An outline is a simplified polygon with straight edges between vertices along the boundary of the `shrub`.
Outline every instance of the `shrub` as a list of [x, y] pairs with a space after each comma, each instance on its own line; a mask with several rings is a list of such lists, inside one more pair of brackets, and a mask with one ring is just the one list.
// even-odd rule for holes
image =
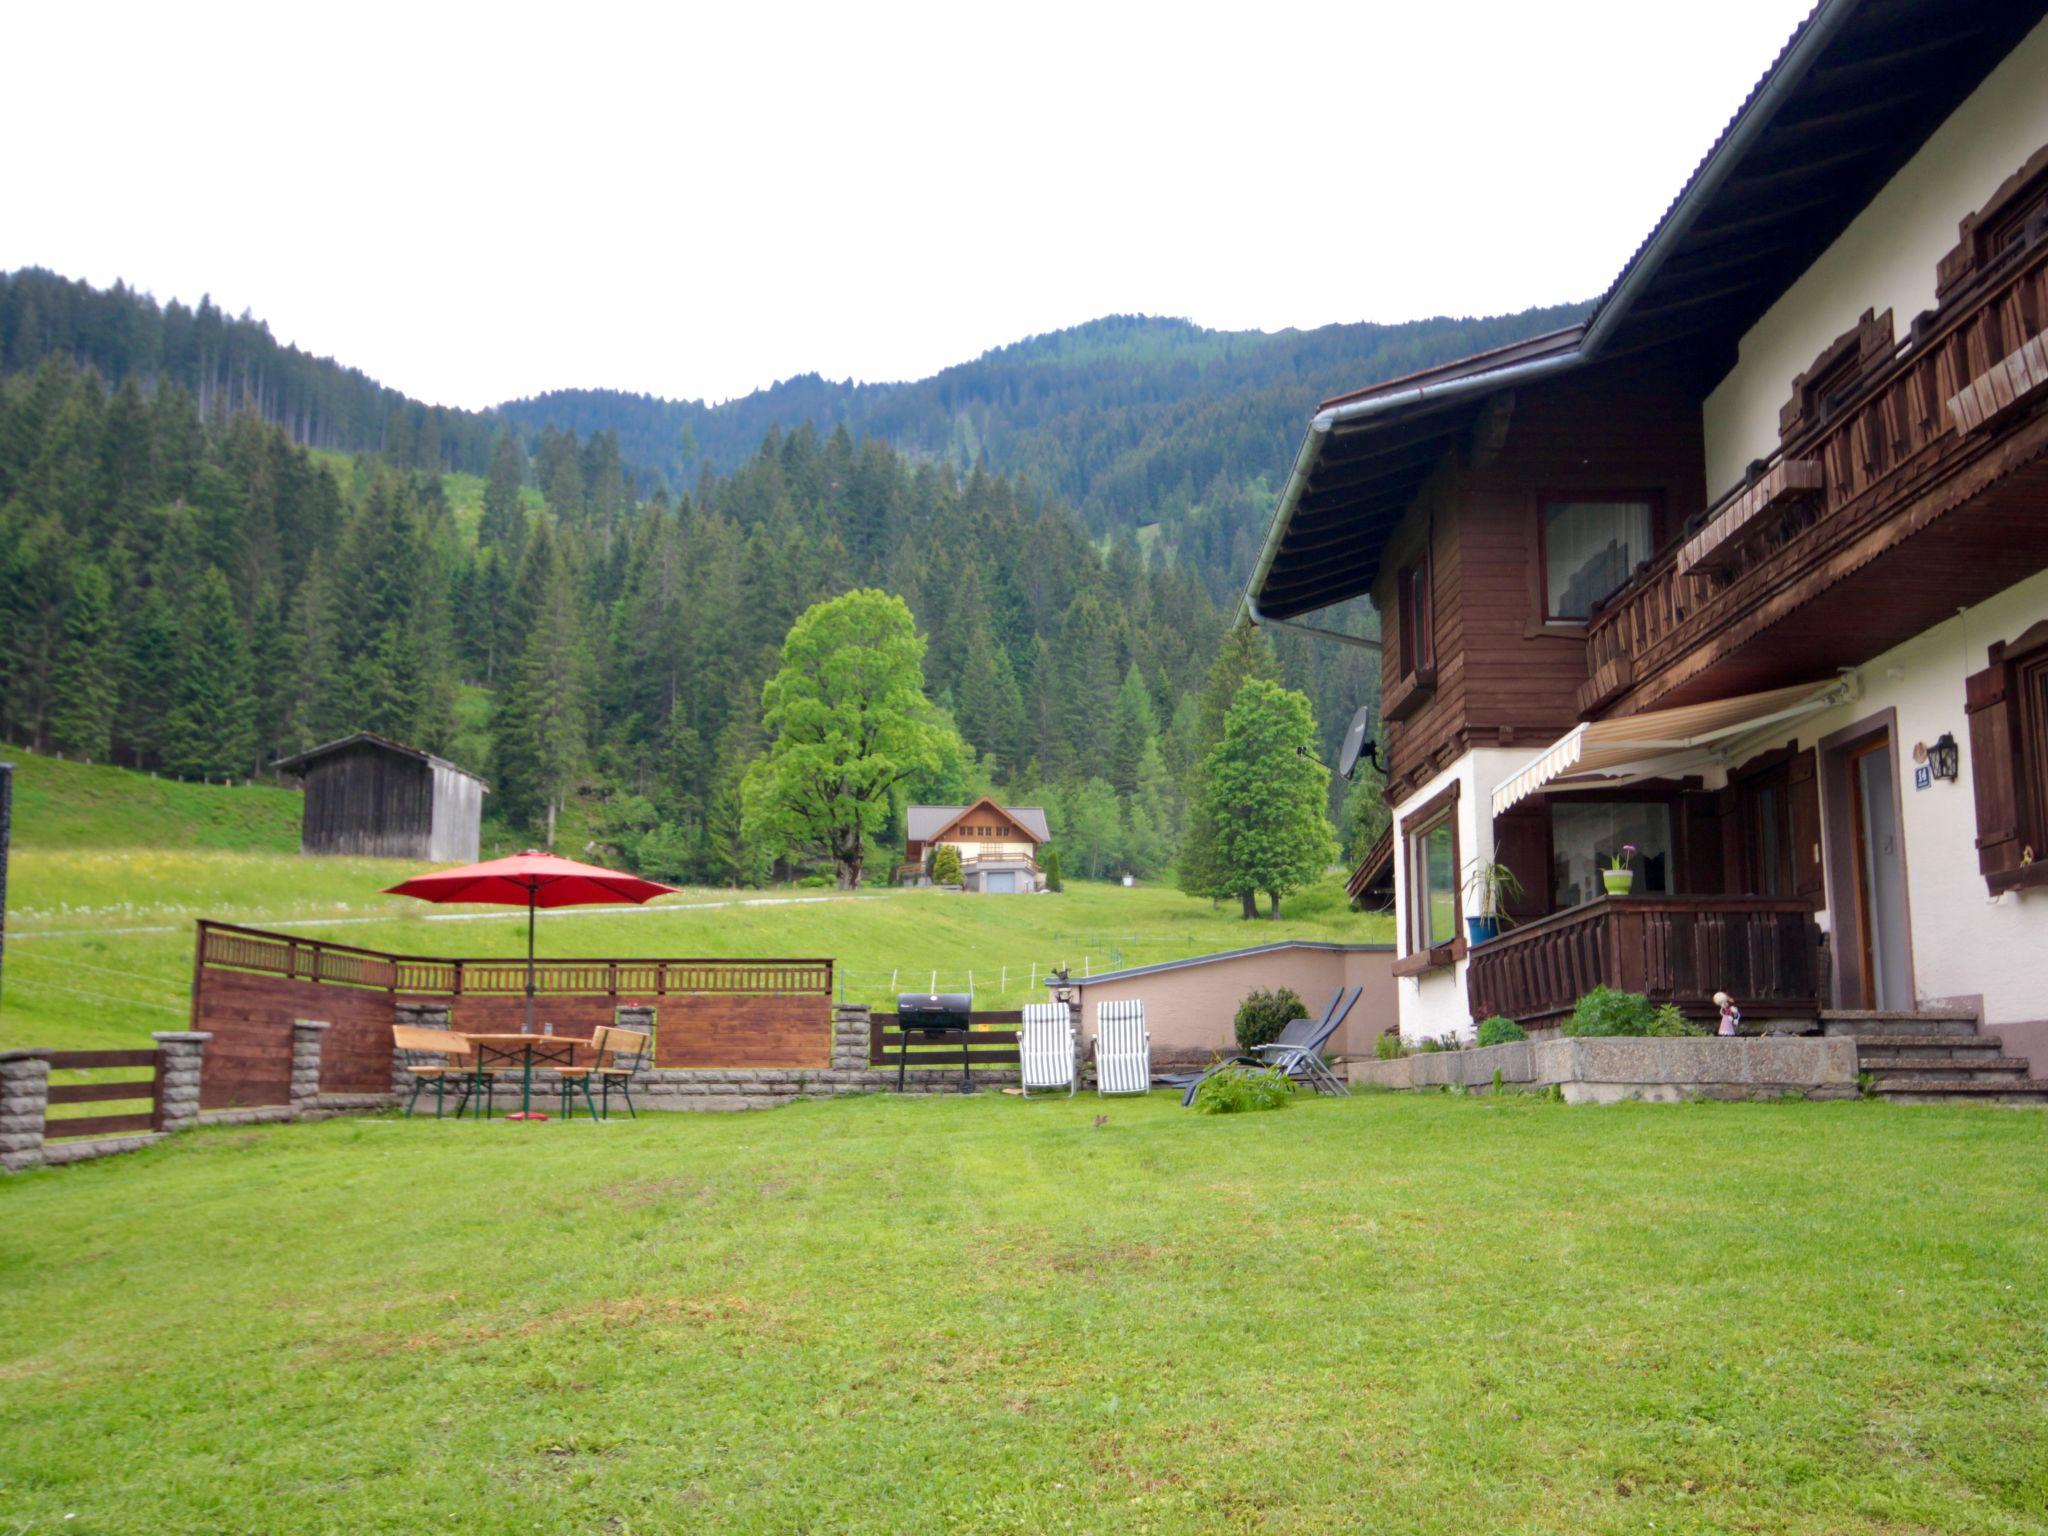
[[1476, 1042], [1482, 1047], [1528, 1039], [1527, 1033], [1516, 1021], [1501, 1015], [1492, 1015], [1479, 1025]]
[[1420, 1041], [1417, 1049], [1424, 1054], [1455, 1052], [1463, 1049], [1463, 1043], [1454, 1035], [1447, 1035], [1440, 1038], [1425, 1038]]
[[1047, 891], [1058, 892], [1063, 890], [1063, 882], [1060, 858], [1057, 851], [1048, 851], [1041, 862]]
[[1289, 1021], [1306, 1016], [1307, 1011], [1299, 995], [1289, 988], [1255, 989], [1241, 1001], [1235, 1017], [1235, 1034], [1240, 1049], [1247, 1050], [1274, 1040]]
[[1410, 1054], [1409, 1049], [1401, 1037], [1397, 1030], [1389, 1030], [1378, 1036], [1375, 1042], [1375, 1058], [1381, 1060], [1390, 1060], [1403, 1058]]
[[1287, 1106], [1293, 1087], [1284, 1075], [1272, 1069], [1229, 1068], [1207, 1077], [1197, 1090], [1193, 1106], [1197, 1111], [1208, 1114], [1227, 1114], [1278, 1109]]
[[963, 880], [962, 862], [958, 849], [951, 845], [943, 844], [935, 851], [932, 862], [932, 880], [935, 885], [960, 885]]
[[1699, 1036], [1707, 1034], [1705, 1029], [1691, 1022], [1675, 1005], [1668, 1003], [1656, 1008], [1644, 1033], [1649, 1036], [1665, 1038]]
[[1653, 1009], [1643, 994], [1613, 990], [1602, 985], [1580, 998], [1572, 1014], [1560, 1031], [1566, 1037], [1642, 1036], [1647, 1033], [1653, 1018]]

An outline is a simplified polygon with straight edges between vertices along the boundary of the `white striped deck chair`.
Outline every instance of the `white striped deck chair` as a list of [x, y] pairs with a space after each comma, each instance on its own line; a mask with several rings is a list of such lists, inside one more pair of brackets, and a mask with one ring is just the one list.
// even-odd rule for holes
[[1064, 1002], [1025, 1005], [1018, 1039], [1021, 1067], [1021, 1087], [1026, 1098], [1034, 1087], [1044, 1091], [1065, 1088], [1071, 1098], [1078, 1087], [1075, 1039], [1070, 1005]]
[[1095, 1057], [1096, 1084], [1099, 1095], [1148, 1093], [1151, 1085], [1149, 1042], [1142, 1000], [1105, 1001], [1097, 1006]]

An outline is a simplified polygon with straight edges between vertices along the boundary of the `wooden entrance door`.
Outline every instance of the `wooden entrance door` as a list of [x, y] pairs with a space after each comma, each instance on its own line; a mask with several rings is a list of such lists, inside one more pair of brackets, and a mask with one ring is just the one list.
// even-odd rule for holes
[[1844, 749], [1844, 763], [1849, 793], [1854, 895], [1844, 915], [1853, 921], [1849, 954], [1860, 982], [1861, 1007], [1910, 1009], [1913, 1004], [1902, 829], [1890, 732], [1885, 729]]

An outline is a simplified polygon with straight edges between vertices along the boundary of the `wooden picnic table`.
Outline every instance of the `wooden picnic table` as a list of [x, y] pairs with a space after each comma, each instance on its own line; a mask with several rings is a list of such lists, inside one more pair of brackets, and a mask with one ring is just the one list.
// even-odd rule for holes
[[522, 1075], [522, 1100], [520, 1118], [531, 1116], [531, 1093], [533, 1069], [536, 1061], [544, 1065], [573, 1066], [576, 1048], [590, 1046], [590, 1038], [519, 1032], [464, 1032], [458, 1032], [475, 1051], [479, 1076], [493, 1059], [508, 1063], [519, 1062]]

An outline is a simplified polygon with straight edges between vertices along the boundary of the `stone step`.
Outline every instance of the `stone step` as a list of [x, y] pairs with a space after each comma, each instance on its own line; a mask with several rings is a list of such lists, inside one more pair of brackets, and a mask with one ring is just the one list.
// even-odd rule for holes
[[1872, 1071], [1873, 1091], [1883, 1094], [1895, 1091], [1977, 1091], [1988, 1088], [1997, 1091], [2013, 1088], [2035, 1089], [2048, 1094], [2048, 1080], [2027, 1078], [2025, 1063], [2002, 1059], [1996, 1067], [1967, 1071], [1951, 1063], [1895, 1064]]
[[1973, 1063], [2002, 1055], [2002, 1045], [1996, 1037], [1982, 1036], [1878, 1036], [1856, 1038], [1859, 1062], [1867, 1068], [1874, 1063], [1893, 1061], [1952, 1061]]
[[2048, 1109], [2048, 1081], [2036, 1083], [1974, 1082], [1941, 1083], [1936, 1081], [1919, 1081], [1904, 1087], [1886, 1089], [1881, 1083], [1876, 1091], [1889, 1102], [1907, 1104], [1970, 1103]]
[[2029, 1067], [2028, 1059], [2000, 1056], [1990, 1056], [1966, 1061], [1944, 1060], [1905, 1060], [1890, 1062], [1876, 1068], [1862, 1067], [1861, 1070], [1874, 1070], [1881, 1076], [1890, 1073], [1922, 1074], [1963, 1079], [1982, 1077], [2026, 1077]]
[[1956, 1012], [1899, 1013], [1883, 1012], [1823, 1012], [1820, 1019], [1822, 1033], [1827, 1036], [1871, 1039], [1887, 1036], [1917, 1036], [1969, 1037], [1979, 1033], [1975, 1016]]

